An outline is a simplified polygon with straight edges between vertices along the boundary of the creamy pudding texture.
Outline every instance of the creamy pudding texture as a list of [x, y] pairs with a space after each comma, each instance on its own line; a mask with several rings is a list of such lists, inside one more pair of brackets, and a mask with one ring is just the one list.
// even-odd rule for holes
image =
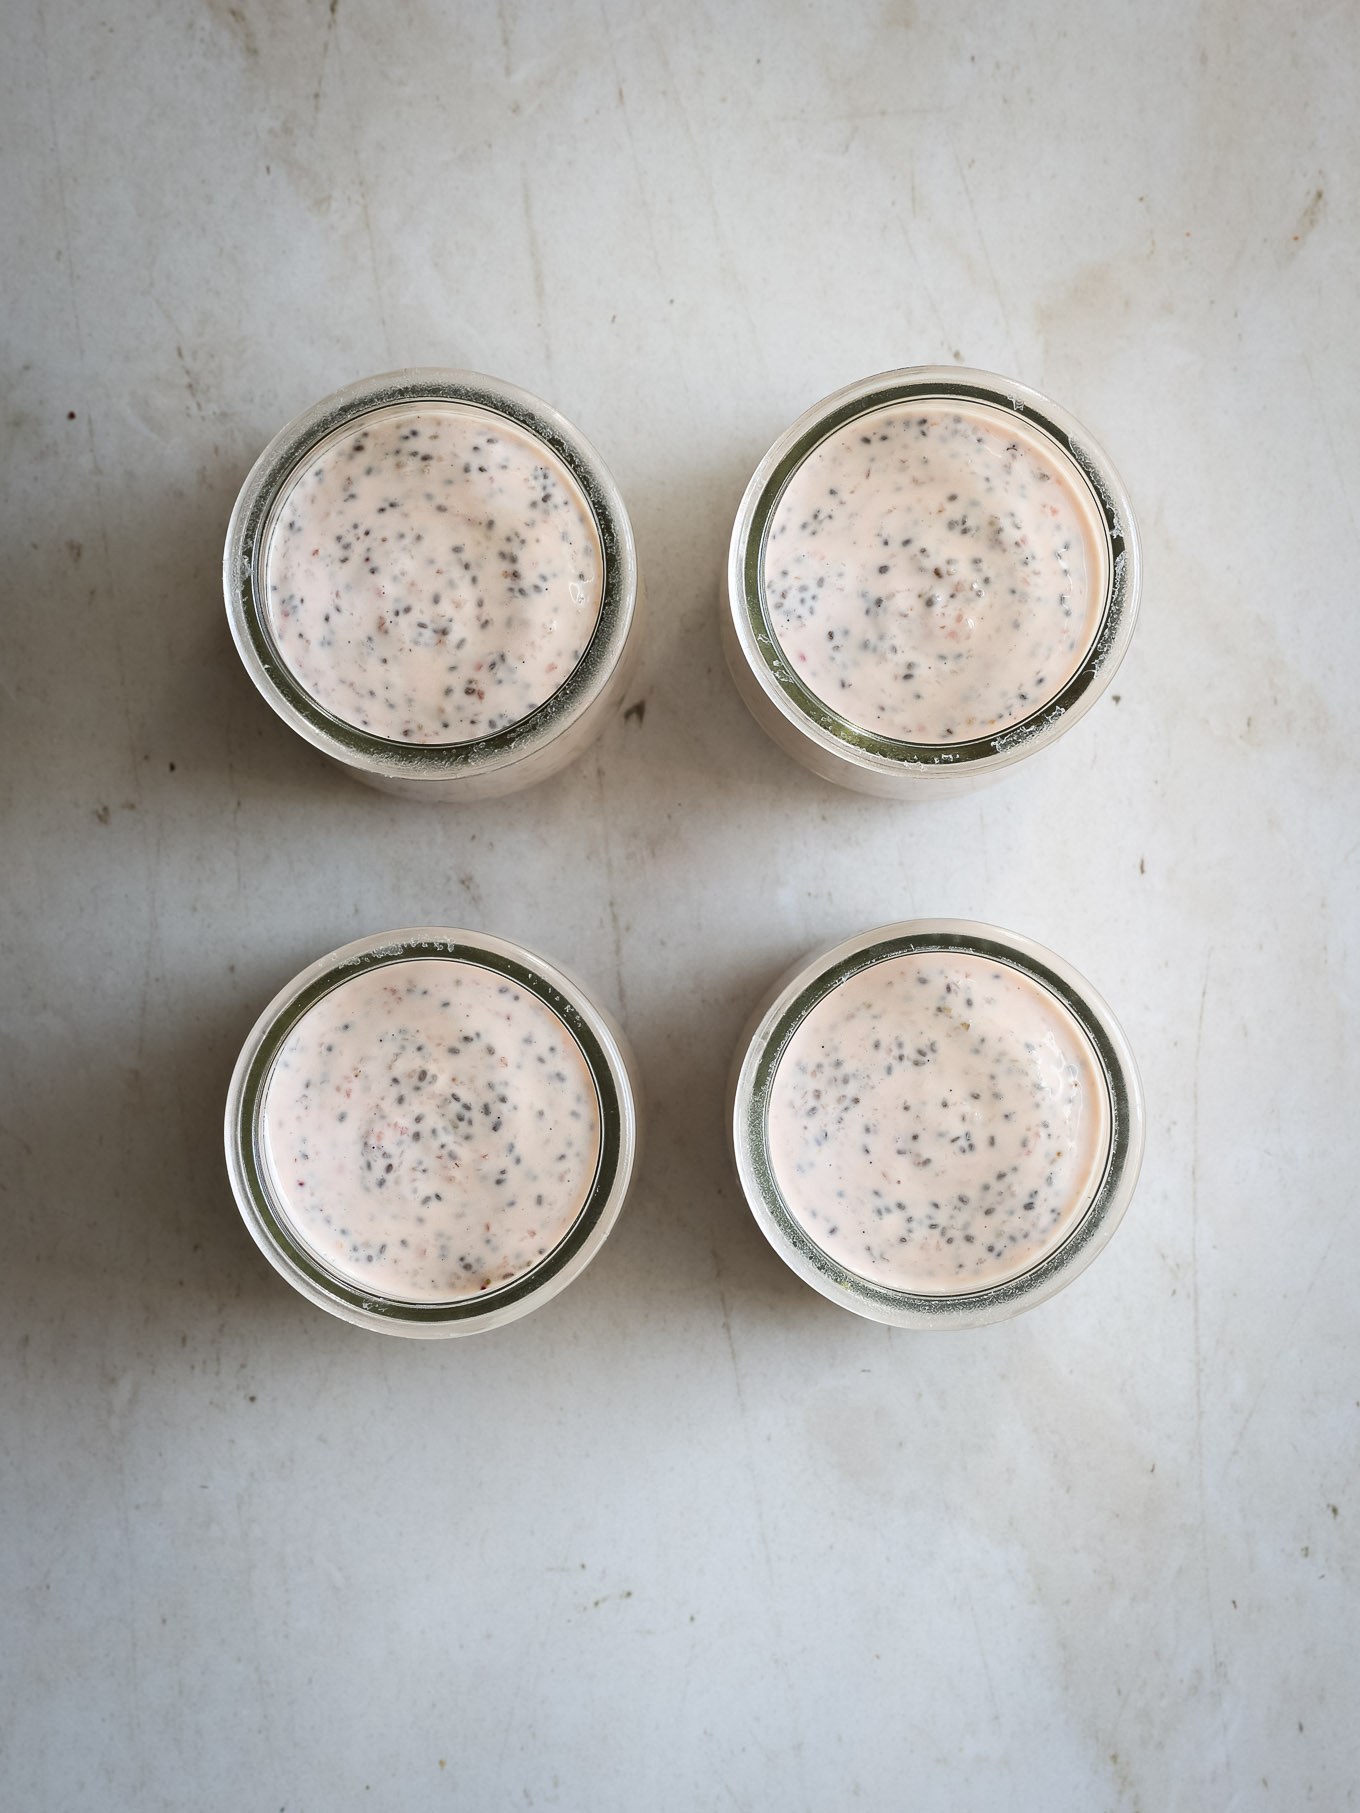
[[1088, 1042], [1065, 1006], [1016, 969], [965, 954], [932, 952], [884, 959], [832, 989], [802, 1021], [780, 1059], [770, 1092], [767, 1137], [772, 1174], [790, 1215], [833, 1260], [875, 1284], [930, 1295], [987, 1287], [1028, 1269], [1065, 1237], [1095, 1196], [1110, 1136], [1107, 1101]]
[[857, 418], [822, 441], [794, 472], [774, 513], [764, 550], [763, 577], [770, 624], [792, 670], [812, 693], [854, 726], [894, 740], [941, 745], [990, 736], [1029, 717], [1060, 692], [1079, 666], [1099, 627], [1105, 580], [1104, 538], [1084, 485], [1056, 454], [999, 409], [941, 401], [887, 407]]
[[496, 972], [464, 961], [433, 958], [383, 964], [343, 982], [306, 1012], [282, 1048], [268, 1081], [263, 1113], [266, 1158], [288, 1219], [301, 1239], [340, 1276], [374, 1295], [443, 1302], [477, 1294], [527, 1273], [562, 1242], [585, 1204], [595, 1175], [601, 1135], [598, 1099], [591, 1073], [577, 1042], [545, 1003]]
[[382, 409], [360, 418], [309, 456], [282, 501], [266, 550], [264, 574], [269, 624], [281, 656], [304, 689], [332, 716], [381, 738], [421, 745], [473, 742], [521, 721], [559, 689], [579, 662], [599, 618], [604, 560], [595, 520], [574, 478], [543, 441], [490, 411], [449, 403], [425, 402]]

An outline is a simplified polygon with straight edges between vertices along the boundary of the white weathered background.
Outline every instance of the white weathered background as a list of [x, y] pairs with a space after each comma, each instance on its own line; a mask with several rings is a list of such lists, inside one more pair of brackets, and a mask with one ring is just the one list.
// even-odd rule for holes
[[[13, 0], [0, 67], [4, 219], [3, 1276], [0, 1801], [31, 1810], [807, 1809], [1334, 1809], [1355, 1804], [1360, 1411], [1356, 1166], [1357, 600], [1360, 15], [1348, 4], [1187, 3], [445, 4], [427, 0]], [[219, 587], [220, 542], [236, 487], [268, 436], [333, 386], [409, 362], [482, 368], [546, 395], [598, 442], [631, 505], [653, 605], [638, 701], [572, 771], [511, 803], [442, 812], [383, 800], [327, 769], [258, 700], [230, 648]], [[879, 368], [958, 358], [1048, 390], [1105, 442], [1139, 506], [1148, 555], [1142, 625], [1113, 694], [1057, 748], [983, 796], [919, 810], [856, 800], [792, 767], [749, 722], [720, 664], [716, 592], [742, 483], [771, 438], [818, 395]], [[754, 998], [806, 946], [891, 919], [943, 912], [990, 919], [1055, 945], [1109, 995], [1142, 1058], [1151, 1115], [1144, 1182], [1116, 1242], [1067, 1295], [1019, 1322], [960, 1338], [889, 1333], [826, 1305], [778, 1263], [734, 1193], [719, 1117], [729, 1051]], [[226, 1188], [218, 1123], [234, 1052], [264, 1000], [312, 957], [357, 934], [422, 921], [502, 931], [577, 969], [623, 1015], [647, 1072], [653, 1136], [640, 1189], [594, 1269], [527, 1323], [465, 1343], [410, 1345], [352, 1331], [291, 1295], [249, 1244]]]

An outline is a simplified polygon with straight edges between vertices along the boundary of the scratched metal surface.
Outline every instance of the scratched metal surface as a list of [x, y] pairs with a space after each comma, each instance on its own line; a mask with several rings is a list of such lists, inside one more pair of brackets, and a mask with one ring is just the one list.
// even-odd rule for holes
[[[1357, 746], [1357, 15], [1345, 6], [1189, 5], [534, 5], [19, 3], [3, 61], [4, 363], [3, 945], [0, 1799], [13, 1808], [1032, 1808], [1335, 1808], [1355, 1804], [1360, 1395], [1355, 1316]], [[283, 421], [341, 382], [411, 362], [479, 367], [546, 395], [599, 444], [630, 502], [654, 608], [635, 705], [569, 773], [511, 802], [440, 813], [379, 798], [327, 770], [256, 698], [229, 645], [217, 576], [225, 518], [245, 468]], [[1058, 397], [1106, 443], [1140, 508], [1148, 555], [1143, 624], [1111, 698], [1041, 761], [973, 800], [902, 810], [841, 794], [794, 769], [749, 721], [720, 664], [715, 591], [742, 481], [772, 438], [817, 396], [878, 368], [953, 359], [1014, 374]], [[261, 1004], [313, 956], [363, 931], [457, 922], [527, 941], [588, 977], [627, 1023], [652, 1087], [652, 1141], [641, 1188], [593, 1270], [527, 1323], [466, 1344], [411, 1346], [350, 1331], [295, 1299], [254, 1252], [227, 1194], [218, 1123], [232, 1057]], [[805, 947], [913, 913], [983, 916], [1053, 944], [1108, 994], [1142, 1058], [1151, 1120], [1144, 1183], [1116, 1242], [1070, 1292], [1021, 1321], [953, 1339], [885, 1331], [838, 1313], [781, 1267], [734, 1196], [719, 1121], [729, 1049], [755, 997]]]

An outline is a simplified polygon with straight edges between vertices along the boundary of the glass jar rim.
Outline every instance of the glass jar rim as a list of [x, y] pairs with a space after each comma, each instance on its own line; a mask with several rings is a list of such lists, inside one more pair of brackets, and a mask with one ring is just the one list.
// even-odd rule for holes
[[[434, 779], [487, 774], [519, 763], [570, 729], [605, 688], [622, 654], [637, 609], [638, 573], [632, 526], [614, 478], [589, 440], [548, 403], [500, 379], [452, 368], [412, 368], [362, 379], [329, 395], [284, 426], [263, 450], [240, 489], [228, 527], [223, 562], [224, 597], [233, 640], [253, 683], [278, 715], [306, 740], [346, 766], [385, 778]], [[423, 403], [456, 405], [498, 416], [540, 441], [563, 466], [587, 503], [603, 556], [599, 613], [584, 651], [561, 685], [528, 715], [484, 737], [448, 743], [411, 743], [363, 730], [328, 711], [301, 684], [277, 646], [265, 600], [262, 569], [277, 508], [319, 444], [380, 411]]]
[[[794, 1271], [824, 1296], [868, 1318], [901, 1326], [972, 1326], [1000, 1320], [1051, 1296], [1088, 1264], [1111, 1237], [1130, 1200], [1141, 1163], [1145, 1127], [1141, 1083], [1128, 1041], [1105, 1001], [1074, 968], [1037, 942], [985, 923], [960, 920], [913, 920], [886, 925], [826, 947], [801, 961], [764, 1002], [737, 1053], [728, 1121], [742, 1191], [763, 1233]], [[943, 1292], [912, 1291], [875, 1283], [838, 1262], [813, 1240], [786, 1204], [775, 1178], [768, 1145], [769, 1105], [776, 1072], [790, 1040], [815, 1007], [842, 983], [895, 956], [929, 952], [976, 956], [1008, 966], [1054, 998], [1075, 1023], [1091, 1051], [1106, 1098], [1109, 1128], [1103, 1171], [1090, 1201], [1060, 1242], [1019, 1273], [975, 1290]]]
[[[1140, 595], [1140, 547], [1128, 496], [1110, 460], [1076, 418], [1037, 391], [996, 374], [970, 368], [920, 366], [880, 373], [840, 389], [811, 406], [772, 444], [748, 482], [734, 523], [728, 559], [728, 606], [741, 655], [765, 698], [795, 732], [828, 754], [859, 768], [903, 775], [937, 773], [983, 775], [1048, 745], [1087, 712], [1113, 677], [1133, 635]], [[785, 657], [770, 616], [764, 583], [765, 549], [778, 506], [794, 474], [830, 435], [867, 415], [899, 404], [951, 404], [987, 407], [1009, 415], [1074, 475], [1105, 542], [1104, 593], [1097, 627], [1079, 665], [1058, 692], [1027, 717], [986, 737], [947, 743], [912, 742], [884, 736], [851, 722], [806, 686]]]
[[[513, 1319], [571, 1282], [597, 1252], [620, 1212], [637, 1155], [637, 1104], [625, 1054], [608, 1019], [573, 978], [521, 945], [485, 934], [452, 928], [418, 927], [358, 939], [318, 959], [286, 985], [262, 1012], [241, 1050], [229, 1090], [225, 1121], [226, 1159], [233, 1193], [251, 1234], [275, 1268], [311, 1301], [350, 1321], [399, 1333], [455, 1334]], [[274, 1067], [289, 1035], [313, 1006], [351, 979], [384, 967], [426, 958], [482, 967], [528, 991], [561, 1022], [581, 1051], [595, 1089], [600, 1119], [600, 1151], [586, 1198], [566, 1234], [539, 1263], [505, 1283], [472, 1296], [436, 1301], [415, 1301], [364, 1290], [326, 1265], [295, 1229], [271, 1182], [263, 1131], [264, 1110]]]

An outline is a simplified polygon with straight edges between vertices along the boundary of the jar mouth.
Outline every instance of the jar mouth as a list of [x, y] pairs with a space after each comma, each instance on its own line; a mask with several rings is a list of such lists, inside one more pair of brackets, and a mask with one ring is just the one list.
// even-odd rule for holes
[[[567, 990], [566, 979], [514, 947], [470, 933], [421, 929], [357, 942], [310, 966], [266, 1011], [240, 1056], [227, 1107], [227, 1156], [238, 1203], [257, 1242], [288, 1279], [325, 1307], [356, 1312], [358, 1319], [433, 1332], [497, 1318], [574, 1276], [607, 1232], [620, 1205], [630, 1163], [634, 1113], [607, 1030]], [[269, 1088], [280, 1053], [306, 1014], [339, 987], [372, 970], [430, 958], [488, 970], [529, 994], [550, 1011], [579, 1048], [594, 1087], [600, 1138], [594, 1172], [574, 1220], [555, 1246], [535, 1264], [501, 1284], [462, 1297], [413, 1299], [365, 1290], [329, 1264], [294, 1225], [273, 1182], [264, 1121]]]
[[[310, 742], [350, 766], [391, 777], [440, 778], [504, 767], [557, 737], [577, 719], [606, 684], [626, 640], [636, 603], [637, 571], [630, 523], [614, 482], [593, 448], [561, 415], [533, 395], [477, 373], [415, 369], [361, 381], [329, 396], [286, 426], [265, 449], [243, 485], [229, 525], [224, 562], [224, 590], [234, 640], [253, 681], [274, 709]], [[326, 709], [300, 681], [279, 649], [268, 610], [265, 569], [275, 522], [293, 486], [319, 448], [387, 410], [424, 404], [455, 406], [498, 417], [542, 443], [570, 476], [588, 510], [602, 560], [599, 611], [584, 650], [563, 682], [534, 710], [484, 736], [441, 742], [417, 742], [385, 737], [358, 727]]]
[[[750, 481], [734, 528], [729, 576], [730, 599], [739, 641], [760, 686], [785, 718], [822, 746], [862, 765], [905, 771], [976, 770], [1005, 763], [1048, 742], [1089, 709], [1114, 673], [1131, 637], [1138, 601], [1138, 547], [1127, 498], [1111, 464], [1073, 417], [1035, 391], [988, 373], [961, 368], [919, 368], [886, 373], [854, 384], [816, 404], [774, 443]], [[847, 718], [805, 684], [783, 650], [766, 594], [765, 573], [768, 539], [782, 500], [794, 476], [827, 438], [872, 413], [903, 404], [980, 406], [1009, 417], [1069, 475], [1104, 544], [1102, 590], [1095, 630], [1077, 665], [1063, 685], [1032, 713], [984, 737], [933, 742], [883, 736]]]
[[[1092, 990], [1050, 952], [984, 925], [943, 927], [939, 922], [906, 922], [843, 943], [802, 969], [761, 1018], [761, 1025], [741, 1059], [732, 1119], [739, 1174], [749, 1202], [767, 1236], [805, 1281], [830, 1298], [869, 1317], [911, 1325], [973, 1324], [1000, 1319], [1051, 1294], [1097, 1252], [1122, 1217], [1141, 1159], [1141, 1103], [1136, 1075], [1121, 1033]], [[1107, 1113], [1103, 1157], [1090, 1199], [1055, 1242], [1014, 1272], [972, 1288], [933, 1291], [908, 1289], [876, 1281], [845, 1265], [815, 1241], [787, 1203], [778, 1183], [771, 1154], [769, 1120], [776, 1075], [793, 1036], [816, 1007], [838, 987], [888, 959], [939, 953], [977, 958], [1013, 970], [1055, 1001], [1072, 1019], [1088, 1047]]]

